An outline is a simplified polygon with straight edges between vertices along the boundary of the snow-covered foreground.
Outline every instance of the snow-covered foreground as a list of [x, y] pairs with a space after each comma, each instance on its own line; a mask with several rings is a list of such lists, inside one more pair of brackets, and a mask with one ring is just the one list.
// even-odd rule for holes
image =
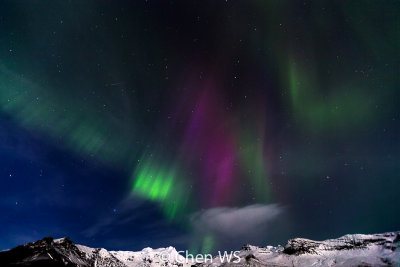
[[348, 235], [339, 238], [322, 241], [316, 241], [299, 238], [289, 240], [285, 247], [277, 246], [258, 247], [249, 245], [243, 246], [238, 255], [240, 259], [232, 257], [230, 262], [217, 256], [204, 262], [195, 262], [187, 260], [172, 247], [155, 249], [146, 248], [141, 251], [111, 251], [101, 248], [92, 248], [81, 245], [76, 245], [68, 238], [55, 239], [47, 238], [6, 251], [0, 252], [0, 266], [16, 266], [20, 265], [29, 266], [94, 266], [98, 267], [107, 266], [125, 267], [136, 266], [144, 267], [157, 266], [179, 266], [183, 267], [195, 265], [199, 266], [400, 266], [400, 232], [390, 232], [381, 234], [365, 235], [360, 234]]

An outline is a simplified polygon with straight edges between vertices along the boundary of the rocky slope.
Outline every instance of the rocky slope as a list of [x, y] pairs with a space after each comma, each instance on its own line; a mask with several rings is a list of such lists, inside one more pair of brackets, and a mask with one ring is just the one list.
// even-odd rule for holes
[[241, 258], [232, 257], [231, 262], [227, 262], [227, 258], [222, 258], [218, 255], [212, 259], [208, 259], [204, 262], [194, 262], [187, 260], [172, 247], [156, 249], [146, 248], [139, 252], [125, 251], [108, 251], [102, 248], [91, 248], [75, 244], [68, 238], [57, 239], [47, 238], [6, 251], [0, 252], [0, 266], [70, 266], [74, 267], [81, 266], [94, 266], [98, 267], [107, 266], [125, 267], [136, 266], [144, 267], [151, 266], [180, 266], [184, 267], [193, 265], [201, 267], [212, 266], [400, 266], [400, 232], [390, 232], [381, 234], [367, 235], [357, 234], [344, 236], [339, 238], [322, 241], [316, 241], [300, 238], [289, 240], [285, 247], [277, 246], [258, 247], [249, 245], [244, 246], [237, 255]]

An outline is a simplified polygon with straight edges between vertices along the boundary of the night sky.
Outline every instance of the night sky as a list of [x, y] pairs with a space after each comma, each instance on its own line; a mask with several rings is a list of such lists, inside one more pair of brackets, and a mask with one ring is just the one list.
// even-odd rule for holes
[[59, 237], [68, 236], [76, 243], [116, 250], [140, 250], [148, 245], [154, 248], [169, 246], [201, 252], [214, 252], [218, 249], [239, 249], [242, 244], [267, 245], [285, 244], [288, 238], [303, 237], [317, 240], [337, 237], [349, 233], [371, 233], [400, 230], [400, 1], [282, 1], [252, 0], [166, 1], [100, 1], [96, 0], [44, 1], [8, 1], [0, 1], [0, 250], [49, 236]]

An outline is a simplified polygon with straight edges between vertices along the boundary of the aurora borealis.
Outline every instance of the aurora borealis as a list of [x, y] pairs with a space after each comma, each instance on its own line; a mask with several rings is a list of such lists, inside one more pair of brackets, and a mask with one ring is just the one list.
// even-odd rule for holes
[[274, 244], [298, 236], [314, 239], [325, 239], [354, 232], [372, 233], [398, 230], [400, 225], [400, 161], [399, 89], [400, 83], [400, 4], [396, 1], [152, 1], [1, 1], [0, 6], [0, 147], [1, 209], [0, 250], [47, 236], [69, 236], [78, 243], [112, 249], [137, 250], [147, 246], [156, 247], [169, 246], [207, 253], [220, 249], [237, 248], [246, 243], [257, 245]]

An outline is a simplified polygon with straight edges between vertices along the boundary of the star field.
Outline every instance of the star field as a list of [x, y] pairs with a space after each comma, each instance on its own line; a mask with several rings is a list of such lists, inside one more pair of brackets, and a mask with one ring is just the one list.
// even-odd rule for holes
[[238, 247], [245, 243], [260, 245], [279, 243], [296, 236], [314, 239], [325, 239], [349, 233], [372, 233], [398, 230], [400, 224], [399, 199], [399, 158], [400, 154], [399, 71], [400, 64], [399, 5], [396, 1], [175, 1], [1, 1], [0, 8], [0, 198], [1, 211], [0, 250], [48, 236], [68, 236], [76, 242], [95, 247], [129, 250], [173, 245], [178, 248], [204, 252]]

